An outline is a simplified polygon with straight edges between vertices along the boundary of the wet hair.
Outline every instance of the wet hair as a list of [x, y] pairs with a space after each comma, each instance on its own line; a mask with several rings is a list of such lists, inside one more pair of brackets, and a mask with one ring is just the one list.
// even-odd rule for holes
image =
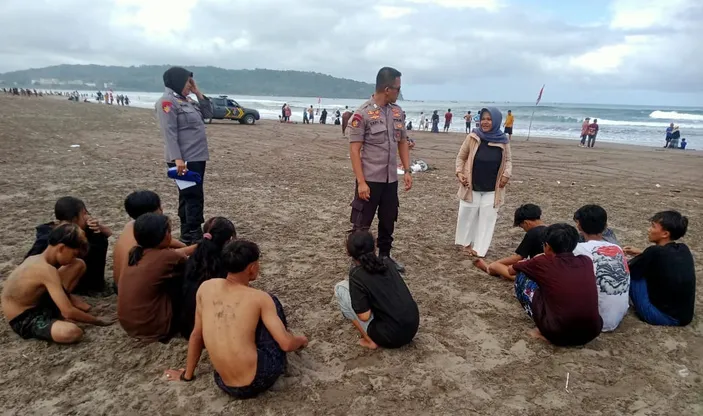
[[390, 88], [394, 86], [395, 79], [402, 76], [401, 72], [394, 68], [388, 67], [384, 67], [379, 70], [376, 79], [376, 91], [382, 91], [386, 88]]
[[141, 190], [130, 193], [126, 198], [124, 202], [124, 206], [126, 211], [131, 218], [136, 219], [140, 216], [146, 213], [152, 213], [161, 208], [161, 201], [159, 196], [155, 192], [147, 190]]
[[213, 217], [206, 221], [204, 225], [204, 232], [210, 234], [212, 238], [203, 238], [198, 244], [196, 249], [187, 261], [185, 271], [185, 280], [201, 283], [212, 278], [227, 276], [223, 264], [223, 249], [225, 245], [231, 239], [236, 237], [236, 232], [234, 224], [226, 218], [222, 217]]
[[682, 215], [678, 211], [670, 210], [656, 213], [650, 220], [653, 223], [659, 224], [663, 230], [668, 231], [670, 235], [670, 239], [675, 241], [681, 238], [686, 234], [688, 225], [688, 218]]
[[384, 263], [375, 253], [374, 239], [371, 233], [367, 231], [357, 231], [352, 233], [348, 236], [346, 245], [348, 254], [354, 259], [358, 261], [364, 270], [371, 274], [383, 274], [387, 271], [387, 267]]
[[602, 234], [607, 228], [607, 214], [605, 209], [598, 205], [588, 204], [578, 209], [575, 213], [573, 219], [579, 223], [580, 227], [585, 234], [592, 235]]
[[577, 245], [579, 240], [579, 234], [575, 227], [564, 223], [549, 225], [545, 231], [544, 242], [549, 245], [553, 252], [556, 254], [568, 253], [573, 252]]
[[57, 220], [70, 222], [79, 217], [82, 212], [87, 210], [83, 201], [77, 198], [68, 196], [57, 199], [54, 209], [55, 216]]
[[84, 231], [75, 224], [69, 223], [67, 224], [62, 224], [52, 229], [48, 237], [48, 242], [49, 246], [55, 246], [62, 244], [72, 249], [79, 249], [82, 256], [88, 251], [88, 242]]
[[243, 271], [251, 264], [259, 260], [261, 254], [258, 246], [256, 243], [246, 240], [234, 240], [225, 246], [222, 253], [222, 258], [224, 269], [227, 273], [239, 273]]
[[137, 243], [129, 252], [128, 265], [131, 266], [137, 265], [144, 255], [144, 250], [157, 247], [162, 243], [170, 229], [170, 222], [168, 217], [162, 214], [150, 213], [146, 213], [137, 218], [134, 225], [134, 236]]
[[451, 112], [451, 109], [448, 109], [448, 112]]
[[517, 208], [514, 215], [514, 226], [520, 226], [524, 222], [530, 220], [540, 220], [542, 212], [540, 207], [534, 204], [524, 204]]

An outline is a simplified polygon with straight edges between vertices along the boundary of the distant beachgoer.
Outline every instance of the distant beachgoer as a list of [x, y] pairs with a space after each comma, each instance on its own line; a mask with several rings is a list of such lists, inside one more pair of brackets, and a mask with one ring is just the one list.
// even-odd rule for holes
[[599, 131], [599, 126], [597, 123], [598, 119], [594, 119], [594, 122], [589, 125], [588, 132], [588, 147], [590, 148], [594, 147], [597, 135]]
[[586, 141], [588, 137], [588, 133], [590, 122], [590, 117], [586, 117], [583, 123], [582, 122], [581, 135], [580, 147], [585, 147]]
[[178, 370], [167, 370], [165, 373], [167, 380], [189, 382], [195, 379], [195, 370], [201, 357], [203, 348], [207, 345], [210, 362], [214, 370], [215, 384], [224, 392], [237, 399], [246, 399], [254, 397], [270, 389], [287, 368], [287, 353], [306, 348], [309, 340], [304, 336], [296, 336], [287, 329], [287, 320], [281, 303], [275, 296], [250, 286], [250, 282], [258, 278], [260, 267], [260, 252], [257, 244], [243, 240], [235, 240], [225, 247], [222, 254], [223, 266], [228, 275], [223, 279], [211, 279], [202, 283], [196, 295], [196, 311], [194, 327], [189, 339], [186, 368]]
[[665, 144], [664, 148], [668, 148], [670, 143], [674, 127], [674, 123], [672, 122], [666, 130]]
[[511, 110], [508, 110], [505, 123], [504, 124], [504, 133], [508, 135], [508, 139], [511, 140], [513, 132], [514, 117], [512, 114]]
[[308, 109], [303, 109], [303, 124], [309, 124], [309, 120], [308, 116], [309, 112]]
[[502, 116], [498, 108], [490, 107], [481, 110], [481, 129], [475, 129], [465, 139], [456, 157], [455, 172], [459, 182], [459, 189], [457, 195], [459, 199], [459, 209], [455, 237], [455, 244], [461, 246], [465, 254], [478, 257], [485, 257], [491, 243], [498, 215], [498, 210], [504, 203], [506, 186], [511, 177], [512, 167], [510, 141], [500, 129]]
[[128, 96], [125, 95], [124, 100], [124, 104], [128, 106], [130, 105], [130, 101]]
[[3, 313], [12, 330], [25, 339], [33, 338], [60, 343], [76, 343], [82, 338], [83, 332], [75, 322], [104, 326], [113, 324], [115, 319], [103, 320], [95, 317], [87, 312], [91, 307], [82, 300], [70, 294], [86, 270], [86, 265], [79, 257], [88, 250], [88, 242], [84, 232], [77, 224], [65, 223], [53, 228], [48, 237], [48, 245], [42, 253], [28, 257], [13, 271], [5, 281], [1, 299]]
[[337, 109], [334, 114], [335, 118], [334, 123], [336, 125], [340, 125], [341, 123], [341, 113], [339, 109]]
[[686, 138], [683, 138], [681, 143], [680, 145], [680, 149], [686, 150], [685, 149], [687, 145], [687, 143]]
[[308, 110], [308, 115], [309, 123], [314, 123], [314, 118], [315, 112], [313, 107], [312, 104]]
[[348, 125], [349, 120], [352, 116], [354, 114], [350, 111], [345, 111], [343, 115], [342, 116], [342, 124], [341, 126], [343, 135], [345, 135], [346, 129]]
[[466, 115], [464, 116], [465, 122], [465, 133], [468, 134], [471, 127], [472, 118], [471, 111], [468, 111]]
[[672, 132], [671, 137], [671, 139], [669, 147], [674, 149], [679, 148], [679, 143], [680, 135], [679, 126], [675, 125]]
[[323, 109], [320, 115], [320, 124], [326, 124], [326, 120], [328, 113], [326, 109]]
[[285, 121], [285, 113], [286, 103], [284, 103], [281, 108], [281, 121]]
[[445, 123], [443, 128], [443, 132], [448, 132], [450, 127], [453, 115], [451, 111], [451, 109], [448, 109], [444, 116], [445, 119]]
[[439, 132], [438, 128], [439, 122], [439, 118], [438, 111], [436, 110], [433, 111], [432, 120], [432, 131], [433, 133], [437, 133]]
[[292, 113], [291, 107], [287, 104], [286, 103], [285, 110], [285, 122], [288, 123], [290, 122], [290, 118]]

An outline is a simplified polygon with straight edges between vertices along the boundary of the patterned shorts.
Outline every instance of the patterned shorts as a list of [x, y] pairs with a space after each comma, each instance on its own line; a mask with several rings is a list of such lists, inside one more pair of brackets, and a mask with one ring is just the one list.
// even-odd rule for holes
[[535, 282], [531, 280], [523, 273], [518, 273], [515, 280], [515, 293], [516, 297], [527, 313], [531, 318], [533, 317], [532, 308], [532, 301], [535, 291], [540, 288]]

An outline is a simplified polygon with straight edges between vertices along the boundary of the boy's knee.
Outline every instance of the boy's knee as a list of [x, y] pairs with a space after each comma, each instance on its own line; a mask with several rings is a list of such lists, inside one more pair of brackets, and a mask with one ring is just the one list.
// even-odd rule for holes
[[83, 331], [76, 325], [71, 323], [65, 322], [61, 325], [54, 324], [51, 329], [51, 335], [53, 340], [58, 343], [75, 343], [81, 340], [83, 335]]

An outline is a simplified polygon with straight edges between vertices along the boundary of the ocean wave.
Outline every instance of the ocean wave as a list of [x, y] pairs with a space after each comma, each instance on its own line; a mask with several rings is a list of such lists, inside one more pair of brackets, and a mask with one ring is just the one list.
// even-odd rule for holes
[[[662, 128], [664, 129], [669, 126], [669, 122], [632, 121], [618, 120], [598, 119], [598, 124], [602, 125], [625, 126], [649, 127]], [[703, 125], [697, 124], [681, 124], [678, 126], [682, 129], [703, 129]]]
[[657, 119], [678, 120], [699, 121], [703, 121], [703, 115], [699, 114], [681, 113], [674, 111], [666, 111], [654, 110], [648, 117]]

